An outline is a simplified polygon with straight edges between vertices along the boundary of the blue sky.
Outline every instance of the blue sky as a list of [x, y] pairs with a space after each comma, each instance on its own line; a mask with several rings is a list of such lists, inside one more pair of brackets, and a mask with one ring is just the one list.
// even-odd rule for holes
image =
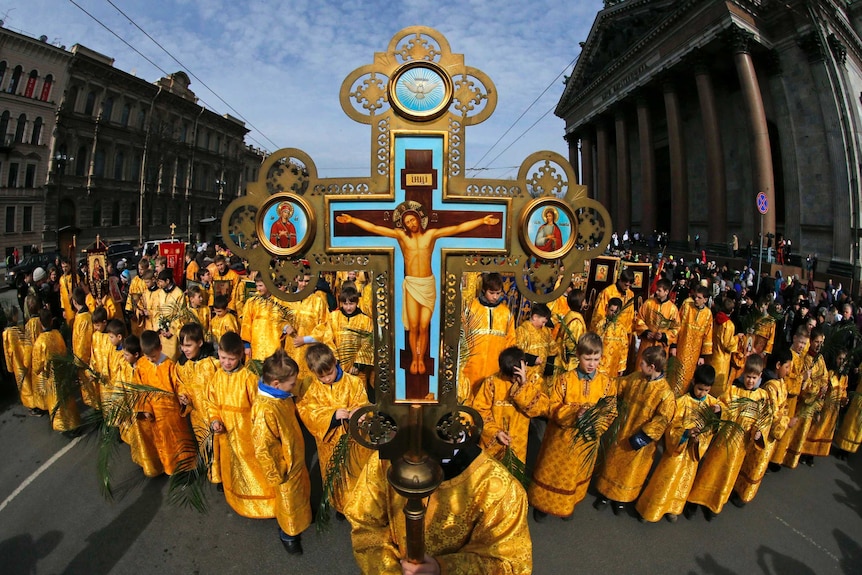
[[[68, 47], [78, 43], [115, 58], [115, 67], [153, 82], [164, 73], [134, 52], [80, 9], [88, 11], [168, 73], [186, 68], [251, 123], [247, 142], [273, 151], [282, 147], [297, 147], [310, 155], [323, 177], [368, 175], [370, 168], [370, 127], [353, 121], [343, 113], [337, 96], [343, 79], [356, 68], [371, 63], [375, 51], [384, 51], [394, 34], [407, 26], [429, 26], [444, 34], [454, 52], [465, 54], [465, 62], [489, 75], [498, 90], [498, 106], [491, 119], [468, 130], [466, 167], [489, 168], [482, 177], [514, 177], [522, 160], [535, 151], [552, 150], [567, 156], [563, 121], [552, 112], [563, 90], [561, 73], [571, 74], [570, 66], [602, 5], [602, 0], [543, 0], [496, 2], [477, 0], [422, 2], [415, 0], [396, 2], [348, 0], [295, 0], [281, 3], [213, 0], [110, 0], [186, 66], [182, 67], [144, 35], [107, 0], [29, 0], [25, 2], [0, 0], [0, 16], [7, 28], [36, 37], [46, 34], [49, 42]], [[193, 77], [191, 88], [207, 107], [219, 113], [238, 115]], [[538, 97], [536, 104], [502, 137]], [[523, 134], [537, 119], [539, 124]]]

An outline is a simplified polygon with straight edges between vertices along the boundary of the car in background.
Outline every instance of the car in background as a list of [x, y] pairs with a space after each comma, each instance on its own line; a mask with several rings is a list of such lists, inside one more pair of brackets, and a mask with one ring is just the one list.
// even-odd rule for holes
[[145, 242], [141, 250], [134, 253], [138, 261], [143, 256], [149, 257], [154, 257], [159, 255], [159, 245], [165, 243], [185, 243], [181, 240], [177, 239], [164, 239], [162, 240], [152, 240]]
[[111, 244], [106, 251], [106, 257], [113, 265], [116, 270], [119, 260], [126, 259], [126, 267], [134, 267], [139, 259], [132, 245], [128, 243], [124, 243], [123, 242]]
[[29, 254], [17, 265], [7, 269], [5, 278], [8, 285], [14, 287], [16, 283], [17, 278], [22, 276], [28, 272], [31, 272], [40, 266], [47, 271], [48, 267], [54, 264], [55, 260], [61, 256], [56, 252], [47, 252], [45, 253]]

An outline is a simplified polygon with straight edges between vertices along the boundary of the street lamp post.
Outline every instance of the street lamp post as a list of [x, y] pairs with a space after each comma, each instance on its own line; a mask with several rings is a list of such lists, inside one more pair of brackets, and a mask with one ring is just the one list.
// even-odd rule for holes
[[66, 166], [68, 162], [73, 161], [73, 158], [61, 151], [55, 154], [54, 159], [56, 178], [57, 202], [56, 240], [58, 253], [62, 253], [60, 238], [61, 221], [62, 181]]

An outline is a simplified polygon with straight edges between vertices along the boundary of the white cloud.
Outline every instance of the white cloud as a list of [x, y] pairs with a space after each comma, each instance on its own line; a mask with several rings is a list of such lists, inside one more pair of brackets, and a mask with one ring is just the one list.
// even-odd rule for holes
[[[412, 0], [395, 3], [379, 0], [295, 0], [283, 3], [213, 0], [112, 0], [119, 7], [255, 127], [250, 136], [265, 148], [296, 147], [310, 154], [323, 176], [364, 175], [370, 171], [370, 127], [352, 122], [342, 111], [337, 97], [343, 79], [357, 67], [372, 62], [375, 51], [385, 51], [394, 34], [407, 26], [428, 25], [444, 34], [454, 52], [464, 54], [466, 63], [483, 71], [495, 82], [499, 104], [492, 118], [467, 132], [467, 168], [485, 155], [482, 167], [511, 145], [490, 167], [518, 166], [532, 152], [547, 149], [566, 155], [563, 121], [550, 113], [525, 135], [512, 144], [531, 124], [555, 106], [564, 88], [558, 76], [576, 56], [601, 5], [601, 0], [577, 0], [565, 3], [545, 0], [493, 3], [482, 0], [442, 0], [433, 4]], [[116, 67], [153, 82], [163, 74], [70, 2], [35, 0], [11, 5], [0, 1], [0, 14], [8, 28], [37, 37], [44, 34], [69, 48], [77, 42], [114, 58]], [[105, 0], [74, 0], [170, 74], [181, 67], [143, 35]], [[193, 77], [191, 87], [206, 105], [220, 113], [232, 111]], [[550, 89], [490, 153], [485, 153], [550, 84]], [[493, 169], [486, 173], [492, 177], [513, 176], [516, 170]]]

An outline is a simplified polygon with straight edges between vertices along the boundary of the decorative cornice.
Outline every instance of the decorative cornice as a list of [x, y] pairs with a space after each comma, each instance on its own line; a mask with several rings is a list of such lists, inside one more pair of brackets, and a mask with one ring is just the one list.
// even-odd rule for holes
[[798, 38], [797, 44], [807, 56], [809, 63], [814, 63], [823, 62], [826, 57], [826, 48], [823, 44], [820, 34], [816, 30], [812, 30]]
[[732, 24], [721, 35], [722, 39], [730, 46], [735, 53], [750, 53], [751, 45], [754, 40], [754, 34], [749, 31], [744, 29], [738, 25]]
[[847, 53], [847, 49], [838, 37], [834, 33], [830, 33], [827, 38], [827, 42], [836, 60], [842, 65], [846, 64]]

